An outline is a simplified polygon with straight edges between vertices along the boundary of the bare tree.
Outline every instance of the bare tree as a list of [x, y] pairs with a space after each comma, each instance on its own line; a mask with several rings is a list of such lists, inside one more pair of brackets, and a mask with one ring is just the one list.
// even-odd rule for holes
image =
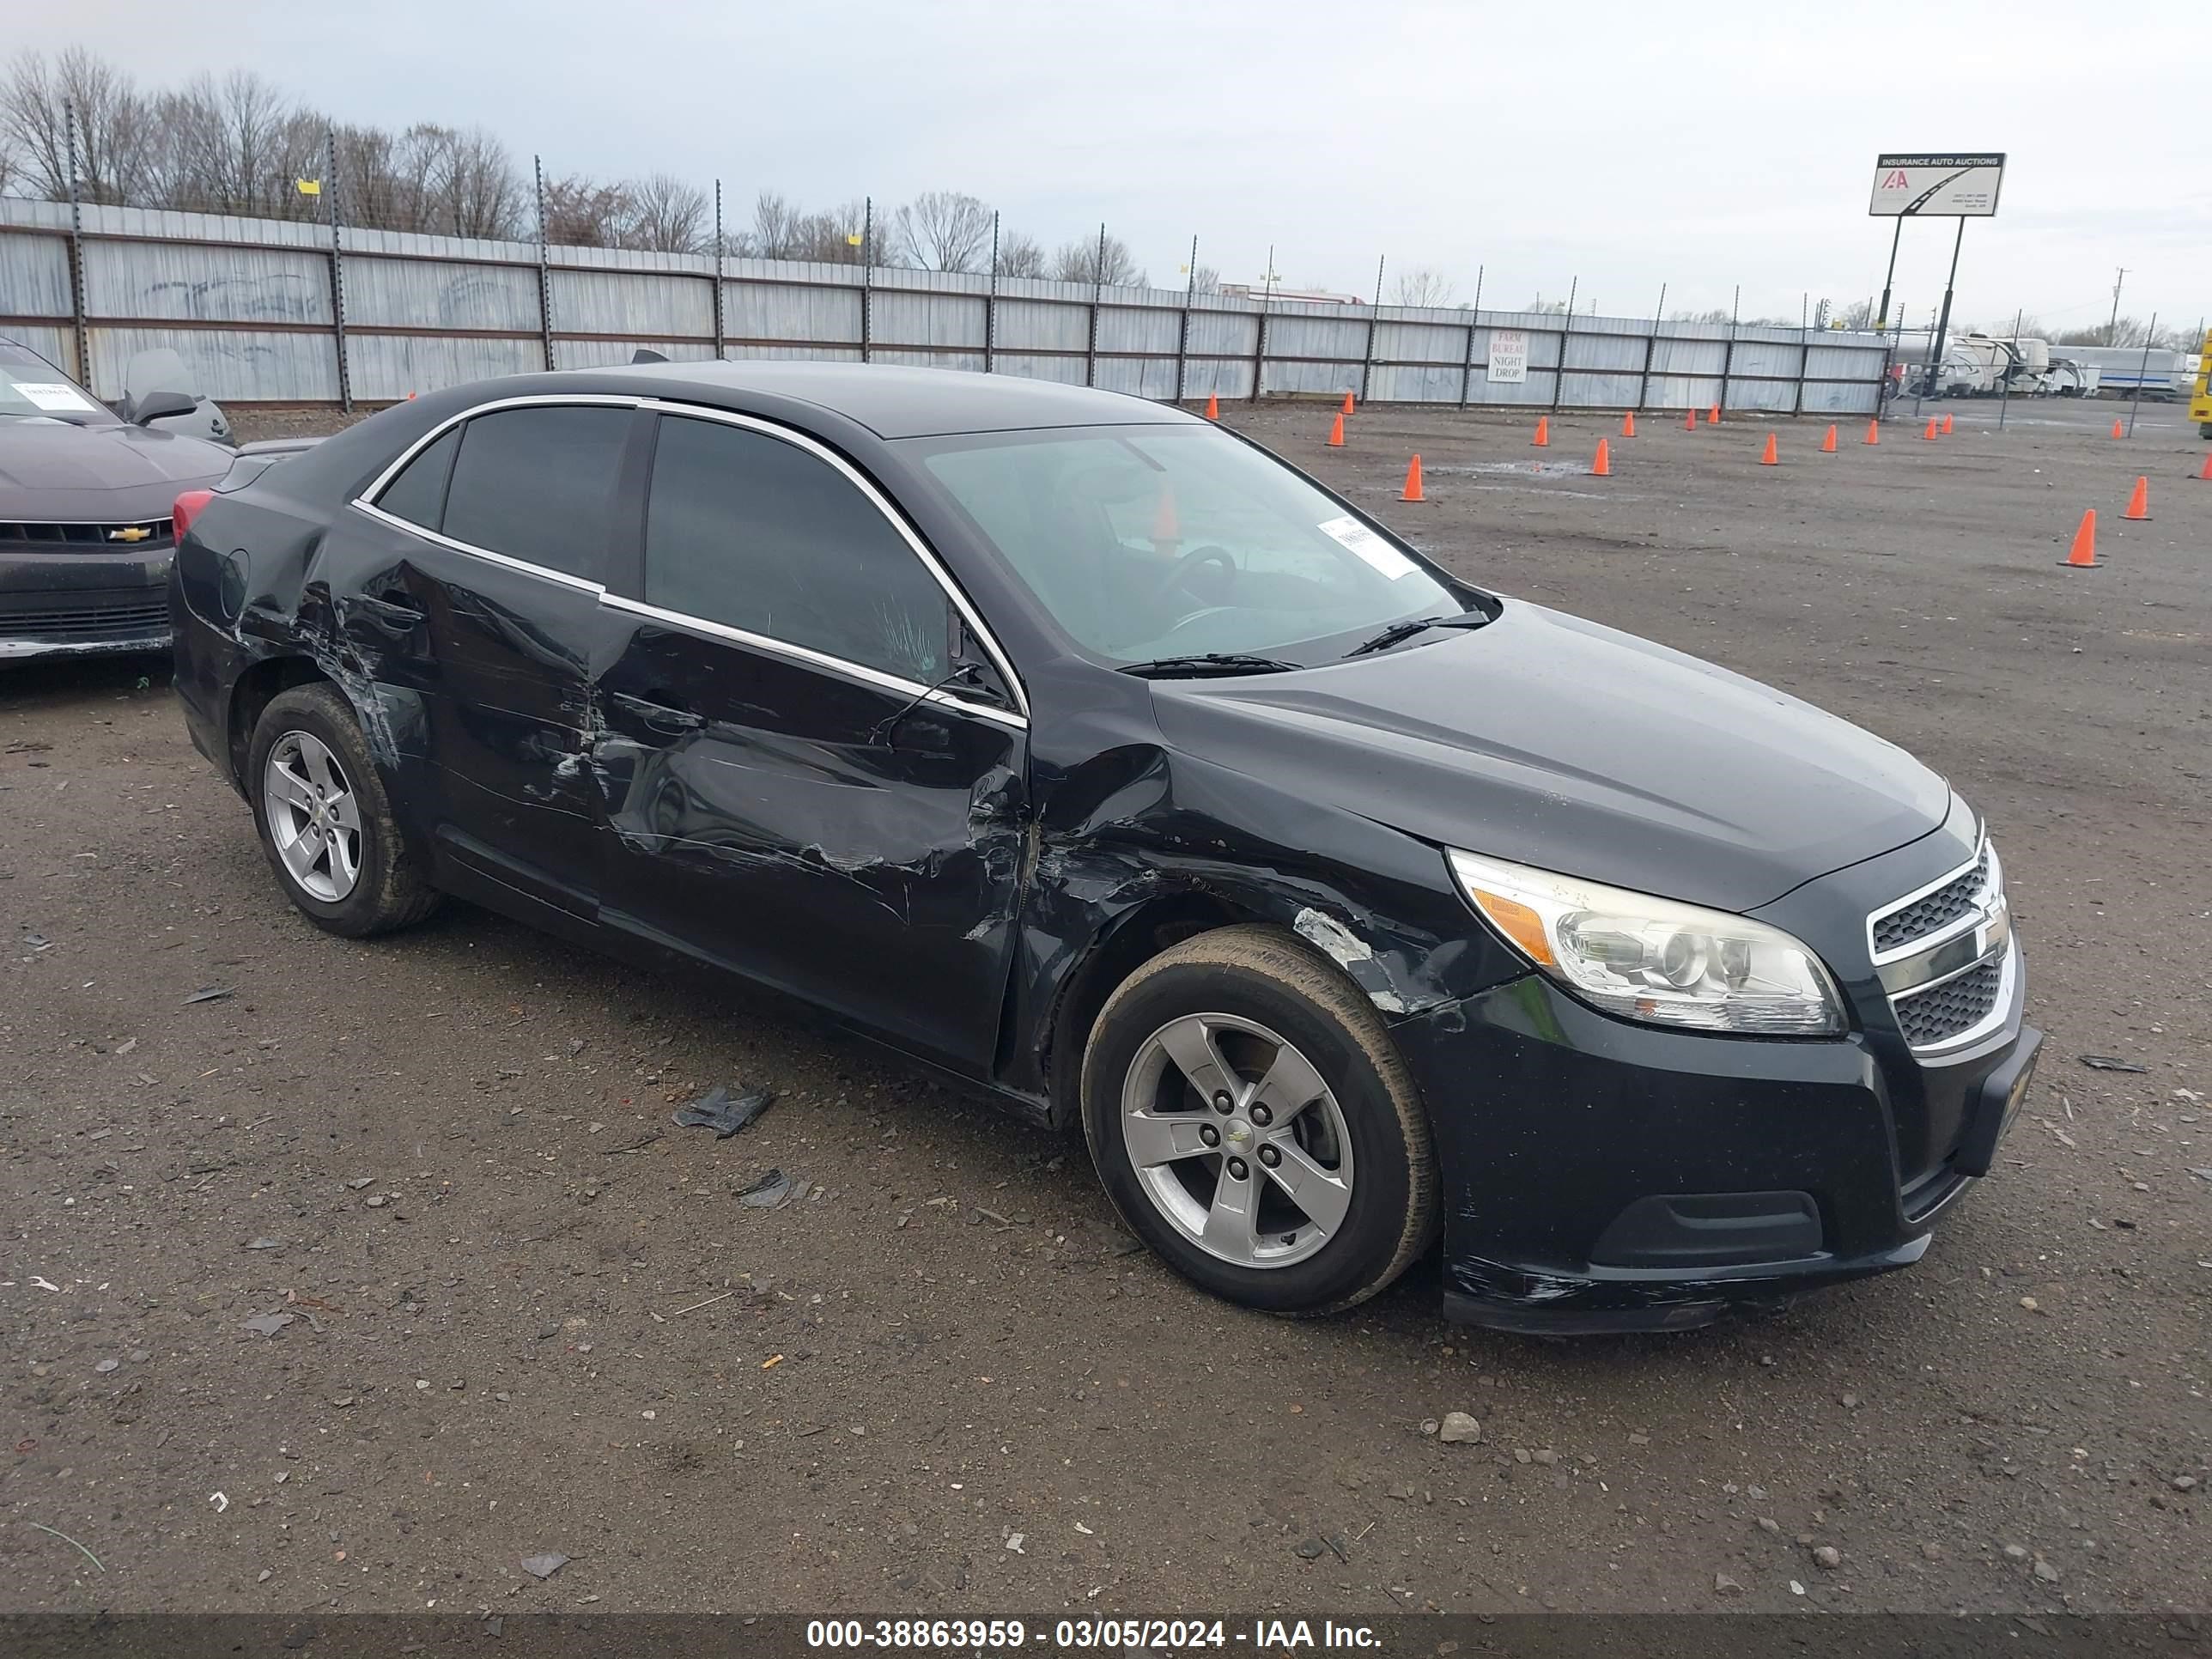
[[1832, 321], [1846, 330], [1858, 331], [1871, 331], [1876, 317], [1873, 302], [1867, 301], [1852, 301], [1832, 313]]
[[988, 262], [993, 222], [992, 209], [977, 198], [962, 192], [935, 191], [925, 192], [894, 214], [888, 243], [914, 266], [925, 270], [967, 272], [985, 269]]
[[1458, 298], [1455, 284], [1443, 272], [1433, 267], [1413, 267], [1398, 273], [1392, 289], [1395, 304], [1406, 307], [1442, 308], [1454, 305]]
[[570, 174], [545, 181], [544, 238], [550, 246], [617, 246], [622, 231], [634, 216], [634, 204], [624, 183], [594, 180], [583, 174]]
[[118, 204], [138, 199], [146, 185], [153, 125], [147, 101], [128, 77], [82, 46], [71, 46], [51, 62], [37, 52], [17, 58], [0, 88], [0, 138], [10, 146], [33, 189], [49, 199], [67, 199], [71, 191], [69, 161], [69, 111], [75, 111], [77, 182], [85, 200]]
[[1102, 240], [1087, 237], [1074, 239], [1062, 245], [1054, 258], [1052, 274], [1055, 279], [1064, 282], [1113, 286], [1146, 286], [1147, 279], [1121, 239], [1109, 235]]
[[1022, 277], [1042, 277], [1045, 274], [1046, 260], [1043, 250], [1035, 239], [1020, 231], [1002, 232], [999, 249], [998, 268], [1002, 275]]
[[626, 187], [631, 206], [629, 220], [622, 228], [622, 246], [665, 252], [696, 252], [708, 249], [711, 202], [704, 190], [662, 172], [629, 183]]
[[2124, 347], [2139, 347], [2148, 343], [2156, 346], [2160, 342], [2153, 340], [2149, 325], [2142, 319], [2123, 316], [2112, 321], [2089, 327], [2063, 331], [2054, 337], [2052, 343], [2079, 346]]
[[1202, 264], [1197, 266], [1190, 279], [1191, 290], [1198, 293], [1216, 294], [1220, 290], [1220, 276], [1218, 268]]

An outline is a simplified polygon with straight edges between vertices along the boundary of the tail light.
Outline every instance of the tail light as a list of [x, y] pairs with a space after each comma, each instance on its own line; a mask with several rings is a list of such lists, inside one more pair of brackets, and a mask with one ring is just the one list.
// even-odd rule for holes
[[206, 489], [195, 489], [182, 493], [176, 497], [173, 505], [172, 520], [174, 539], [180, 543], [196, 518], [215, 497], [215, 492]]

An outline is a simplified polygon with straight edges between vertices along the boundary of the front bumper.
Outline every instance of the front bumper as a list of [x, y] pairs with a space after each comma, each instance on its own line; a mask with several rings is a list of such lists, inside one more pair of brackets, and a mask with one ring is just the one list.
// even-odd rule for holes
[[[1445, 1192], [1445, 1311], [1479, 1325], [1541, 1333], [1678, 1328], [1707, 1322], [1733, 1303], [1765, 1300], [1910, 1264], [1926, 1251], [1934, 1220], [1982, 1173], [2026, 1089], [2041, 1035], [2021, 1024], [2026, 974], [2016, 972], [2003, 1028], [1971, 1057], [1900, 1079], [1915, 1095], [1901, 1111], [1875, 1046], [1862, 1034], [1814, 1042], [1715, 1037], [1638, 1025], [1594, 1012], [1534, 974], [1393, 1028], [1429, 1102]], [[1927, 1122], [1943, 1123], [1943, 1143], [1924, 1165], [1911, 1149]]]
[[0, 660], [167, 650], [173, 638], [166, 592], [174, 550], [166, 544], [152, 550], [0, 553]]

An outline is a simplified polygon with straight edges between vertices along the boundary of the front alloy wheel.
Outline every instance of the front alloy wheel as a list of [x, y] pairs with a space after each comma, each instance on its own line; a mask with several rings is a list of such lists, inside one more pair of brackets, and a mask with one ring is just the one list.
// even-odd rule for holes
[[1164, 1218], [1208, 1254], [1240, 1267], [1283, 1267], [1312, 1255], [1341, 1229], [1351, 1204], [1355, 1169], [1350, 1132], [1332, 1091], [1309, 1059], [1279, 1035], [1252, 1020], [1218, 1012], [1175, 1018], [1147, 1038], [1129, 1070], [1123, 1091], [1121, 1130], [1125, 1151], [1146, 1195]]
[[1369, 997], [1340, 970], [1282, 928], [1241, 924], [1195, 935], [1144, 963], [1110, 995], [1092, 1025], [1082, 1060], [1081, 1103], [1086, 1137], [1103, 1183], [1125, 1223], [1172, 1267], [1206, 1290], [1247, 1307], [1287, 1314], [1335, 1312], [1387, 1286], [1436, 1237], [1439, 1186], [1427, 1119], [1410, 1073]]

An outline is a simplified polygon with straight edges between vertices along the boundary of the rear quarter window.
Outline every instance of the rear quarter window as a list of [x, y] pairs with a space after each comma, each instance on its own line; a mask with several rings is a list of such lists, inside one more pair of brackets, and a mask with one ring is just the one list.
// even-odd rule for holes
[[441, 528], [448, 481], [460, 440], [460, 430], [456, 427], [417, 454], [380, 494], [375, 503], [382, 511], [434, 532]]

